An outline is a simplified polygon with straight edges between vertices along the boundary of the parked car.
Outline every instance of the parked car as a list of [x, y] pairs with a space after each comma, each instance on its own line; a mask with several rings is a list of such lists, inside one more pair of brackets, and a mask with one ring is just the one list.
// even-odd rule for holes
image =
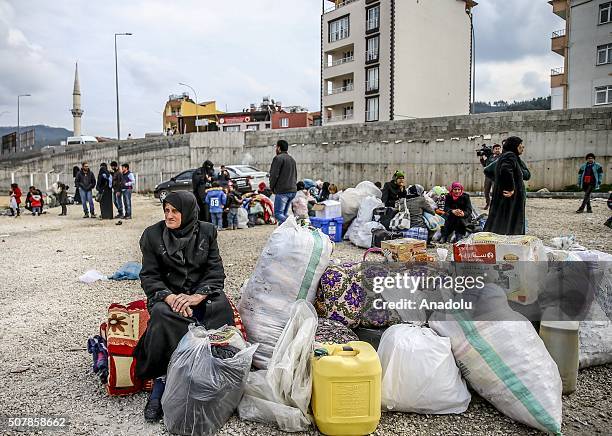
[[[154, 196], [162, 202], [169, 193], [183, 190], [193, 192], [192, 177], [196, 169], [190, 169], [180, 173], [168, 180], [157, 185], [154, 190]], [[253, 191], [247, 177], [243, 177], [237, 176], [235, 172], [228, 169], [230, 173], [231, 180], [232, 180], [240, 193], [245, 193]]]
[[235, 177], [248, 177], [251, 187], [252, 191], [257, 191], [259, 183], [263, 181], [269, 188], [269, 174], [254, 167], [249, 165], [226, 165], [226, 167], [230, 173], [230, 175], [233, 179], [235, 173]]

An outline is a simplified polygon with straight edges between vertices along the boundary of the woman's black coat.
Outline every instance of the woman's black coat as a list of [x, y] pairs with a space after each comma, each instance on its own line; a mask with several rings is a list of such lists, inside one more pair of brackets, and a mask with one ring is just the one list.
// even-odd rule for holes
[[[520, 158], [513, 152], [509, 151], [502, 154], [496, 162], [494, 169], [494, 184], [489, 214], [484, 230], [490, 232], [505, 235], [524, 235], [526, 231], [525, 204], [526, 204], [526, 191], [524, 180], [529, 180], [530, 176], [530, 172]], [[507, 198], [503, 196], [503, 191], [514, 191], [513, 197]]]
[[223, 293], [225, 274], [216, 238], [217, 230], [211, 223], [199, 222], [197, 230], [193, 237], [197, 239], [194, 245], [194, 253], [185, 253], [186, 263], [181, 264], [169, 256], [165, 249], [162, 237], [166, 222], [162, 221], [147, 228], [140, 239], [140, 244], [143, 255], [142, 269], [140, 275], [141, 285], [147, 297], [147, 304], [150, 309], [157, 302], [163, 301], [169, 294], [208, 294]]

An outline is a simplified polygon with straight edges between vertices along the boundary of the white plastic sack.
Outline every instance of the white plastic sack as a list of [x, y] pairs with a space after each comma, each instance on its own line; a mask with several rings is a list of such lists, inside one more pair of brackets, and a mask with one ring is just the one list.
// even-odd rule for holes
[[362, 181], [354, 188], [368, 195], [369, 196], [373, 196], [379, 199], [383, 198], [382, 197], [382, 191], [373, 183], [369, 181]]
[[451, 349], [450, 339], [438, 336], [432, 329], [404, 324], [389, 327], [382, 336], [378, 350], [382, 368], [382, 410], [432, 414], [463, 413], [468, 407], [471, 400], [471, 396], [456, 364]]
[[248, 213], [246, 209], [242, 207], [241, 206], [238, 210], [237, 219], [238, 217], [238, 229], [244, 229], [248, 228]]
[[476, 392], [492, 404], [500, 411], [515, 420], [545, 432], [560, 434], [562, 417], [562, 382], [556, 365], [530, 322], [521, 317], [524, 321], [496, 321], [438, 320], [430, 320], [429, 324], [439, 335], [450, 338], [454, 357], [465, 378]]
[[[385, 228], [382, 224], [376, 226], [371, 224], [369, 229], [362, 229], [366, 224], [372, 222], [374, 210], [379, 207], [385, 206], [384, 205], [381, 200], [373, 196], [367, 196], [361, 203], [357, 216], [348, 229], [345, 235], [345, 239], [349, 239], [353, 243], [359, 247], [366, 248], [371, 248], [371, 238], [372, 240], [371, 230], [378, 228]], [[369, 241], [368, 238], [368, 232], [369, 234]]]
[[290, 432], [307, 431], [311, 423], [308, 411], [310, 402], [312, 381], [310, 371], [310, 359], [313, 353], [313, 345], [318, 322], [316, 311], [311, 304], [303, 300], [298, 300], [292, 306], [290, 319], [277, 343], [267, 371], [257, 371], [251, 376], [244, 396], [238, 408], [241, 419], [276, 424], [281, 430]]
[[99, 271], [95, 270], [87, 270], [83, 275], [79, 277], [79, 281], [89, 284], [93, 283], [99, 280], [108, 280], [107, 276], [103, 275]]
[[[240, 351], [230, 358], [223, 359], [212, 356], [209, 336], [222, 330], [207, 330], [203, 327], [192, 324], [172, 355], [168, 368], [166, 387], [161, 401], [164, 412], [164, 423], [170, 433], [185, 435], [214, 435], [229, 419], [238, 405], [243, 393], [254, 353], [257, 347], [241, 341]], [[237, 332], [233, 339], [241, 339], [241, 335]]]
[[311, 229], [299, 226], [294, 217], [290, 217], [272, 233], [259, 259], [252, 275], [243, 287], [238, 309], [250, 340], [260, 344], [253, 360], [256, 367], [266, 369], [277, 342], [289, 319], [292, 304], [298, 299], [304, 299], [313, 304], [320, 279], [330, 261], [333, 245], [329, 238], [318, 229]]
[[[580, 368], [584, 368], [611, 363], [612, 361], [612, 321], [581, 321], [579, 329], [579, 360]], [[600, 306], [594, 302], [593, 305], [591, 315], [598, 319], [604, 319], [605, 315]]]

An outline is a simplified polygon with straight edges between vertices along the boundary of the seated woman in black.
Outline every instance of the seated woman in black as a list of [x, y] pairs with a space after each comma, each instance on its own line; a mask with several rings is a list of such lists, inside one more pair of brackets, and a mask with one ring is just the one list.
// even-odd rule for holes
[[145, 332], [134, 351], [136, 362], [136, 375], [143, 380], [155, 379], [154, 387], [145, 408], [145, 419], [151, 421], [160, 419], [163, 414], [161, 407], [161, 397], [163, 393], [165, 376], [171, 356], [181, 339], [187, 331], [190, 323], [199, 322], [209, 329], [219, 328], [225, 325], [234, 325], [233, 310], [224, 292], [224, 270], [217, 243], [217, 231], [212, 224], [198, 221], [198, 204], [192, 192], [180, 191], [168, 195], [163, 202], [165, 219], [147, 228], [139, 241], [143, 257], [143, 266], [140, 275], [141, 285], [146, 295], [150, 319]]
[[454, 231], [456, 236], [456, 242], [464, 238], [467, 232], [466, 227], [471, 218], [472, 210], [471, 200], [468, 194], [463, 192], [464, 188], [459, 182], [455, 182], [451, 185], [451, 189], [445, 198], [445, 223], [442, 229], [442, 237], [441, 242], [447, 242]]

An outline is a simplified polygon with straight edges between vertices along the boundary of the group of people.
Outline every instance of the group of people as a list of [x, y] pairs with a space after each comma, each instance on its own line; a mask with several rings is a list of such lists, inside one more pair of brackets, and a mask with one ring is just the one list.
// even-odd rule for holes
[[[31, 212], [33, 216], [40, 216], [43, 212], [44, 201], [42, 192], [34, 186], [30, 186], [25, 201], [25, 208]], [[12, 183], [9, 193], [9, 205], [11, 213], [11, 216], [17, 217], [21, 216], [22, 191], [17, 183]]]
[[[113, 219], [113, 206], [118, 211], [114, 218], [131, 219], [132, 215], [131, 197], [136, 182], [134, 174], [130, 170], [129, 164], [125, 163], [120, 166], [117, 162], [112, 161], [109, 169], [107, 163], [100, 163], [97, 180], [90, 168], [88, 162], [83, 162], [81, 168], [75, 166], [73, 169], [74, 183], [76, 191], [74, 201], [82, 204], [84, 214], [83, 218], [96, 218], [93, 189], [97, 189], [96, 199], [100, 204], [100, 219]], [[67, 185], [61, 185], [61, 190], [67, 194]], [[61, 215], [66, 215], [66, 210], [63, 206]]]

